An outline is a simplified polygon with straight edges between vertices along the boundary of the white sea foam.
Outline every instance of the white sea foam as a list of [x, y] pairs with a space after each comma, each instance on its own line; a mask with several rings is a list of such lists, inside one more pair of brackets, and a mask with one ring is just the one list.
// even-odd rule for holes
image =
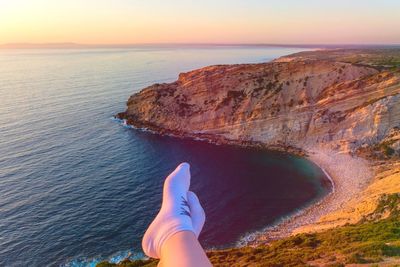
[[109, 256], [110, 257], [97, 257], [89, 258], [83, 257], [75, 259], [61, 266], [68, 267], [94, 267], [99, 263], [103, 261], [107, 261], [111, 263], [118, 263], [126, 259], [135, 260], [142, 259], [146, 256], [142, 253], [136, 253], [132, 250], [127, 250], [125, 251], [121, 251]]
[[335, 183], [333, 179], [328, 173], [325, 169], [319, 166], [320, 168], [324, 173], [328, 179], [331, 183], [332, 187], [332, 193], [335, 193]]
[[142, 128], [133, 126], [133, 125], [128, 124], [126, 119], [120, 119], [113, 117], [112, 120], [117, 122], [121, 125], [126, 128], [138, 130], [144, 132], [152, 133], [153, 134], [158, 134], [154, 131], [144, 127]]

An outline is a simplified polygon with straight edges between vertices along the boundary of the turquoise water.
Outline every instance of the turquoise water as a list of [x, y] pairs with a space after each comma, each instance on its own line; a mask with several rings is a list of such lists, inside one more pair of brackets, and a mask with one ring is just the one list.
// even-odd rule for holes
[[180, 72], [212, 64], [264, 62], [282, 55], [300, 51], [294, 48], [252, 47], [181, 47], [166, 46], [162, 47], [139, 47], [126, 49], [56, 50], [0, 50], [0, 262], [0, 266], [87, 266], [103, 259], [119, 260], [131, 252], [133, 256], [141, 257], [140, 239], [160, 206], [162, 180], [179, 162], [188, 161], [192, 166], [192, 190], [198, 193], [207, 214], [207, 221], [200, 239], [205, 247], [231, 246], [248, 233], [258, 230], [301, 207], [323, 196], [328, 190], [322, 172], [308, 161], [289, 155], [223, 146], [217, 146], [201, 142], [163, 137], [126, 128], [111, 117], [124, 109], [126, 101], [131, 94], [150, 84], [174, 81]]

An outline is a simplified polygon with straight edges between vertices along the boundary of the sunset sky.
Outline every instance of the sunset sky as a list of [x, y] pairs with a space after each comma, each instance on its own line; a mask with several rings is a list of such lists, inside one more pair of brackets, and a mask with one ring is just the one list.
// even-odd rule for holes
[[60, 42], [72, 42], [86, 44], [124, 44], [147, 43], [251, 43], [324, 44], [400, 44], [400, 1], [396, 0], [361, 1], [357, 0], [337, 0], [333, 1], [317, 0], [298, 1], [292, 0], [269, 1], [255, 0], [201, 0], [197, 1], [183, 0], [0, 0], [0, 44], [24, 42], [35, 43]]

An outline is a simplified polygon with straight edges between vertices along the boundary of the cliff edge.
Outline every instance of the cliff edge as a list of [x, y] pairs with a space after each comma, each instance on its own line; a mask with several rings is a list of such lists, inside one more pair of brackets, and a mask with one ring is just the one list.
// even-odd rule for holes
[[165, 84], [155, 84], [130, 97], [127, 104], [127, 110], [117, 115], [135, 126], [148, 128], [160, 132], [178, 135], [202, 137], [216, 141], [223, 140], [239, 141], [245, 143], [259, 143], [271, 147], [283, 147], [290, 146], [301, 148], [317, 145], [340, 151], [353, 152], [360, 147], [373, 145], [383, 140], [395, 129], [400, 126], [400, 72], [387, 69], [379, 69], [378, 67], [302, 56], [295, 57], [291, 56], [278, 59], [273, 62], [260, 64], [228, 65], [211, 66], [181, 74], [176, 82]]
[[[399, 158], [400, 152], [400, 49], [371, 49], [367, 50], [327, 50], [303, 52], [283, 57], [268, 63], [211, 66], [180, 74], [178, 80], [172, 83], [154, 84], [131, 96], [127, 103], [127, 110], [116, 116], [137, 128], [146, 128], [162, 134], [206, 139], [212, 142], [259, 146], [299, 153], [304, 152], [334, 179], [336, 191], [321, 203], [292, 222], [286, 224], [284, 233], [316, 231], [360, 221], [376, 208], [379, 198], [384, 194], [400, 192]], [[281, 231], [275, 238], [281, 238]]]

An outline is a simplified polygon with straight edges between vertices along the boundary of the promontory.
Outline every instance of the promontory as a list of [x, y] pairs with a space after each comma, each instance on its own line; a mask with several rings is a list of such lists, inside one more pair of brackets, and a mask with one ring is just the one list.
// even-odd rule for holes
[[[210, 66], [180, 74], [175, 82], [152, 85], [129, 97], [126, 111], [118, 114], [118, 118], [137, 128], [144, 128], [162, 134], [207, 140], [211, 142], [250, 146], [286, 151], [306, 156], [320, 166], [333, 181], [334, 191], [319, 203], [296, 215], [274, 228], [258, 233], [251, 247], [237, 248], [230, 251], [211, 251], [209, 255], [216, 266], [228, 266], [229, 262], [245, 266], [246, 261], [258, 263], [262, 266], [285, 266], [342, 264], [376, 262], [380, 264], [397, 264], [400, 260], [394, 256], [400, 255], [400, 226], [398, 222], [400, 199], [400, 50], [396, 48], [345, 49], [306, 51], [282, 57], [267, 63]], [[373, 226], [381, 223], [392, 232], [385, 240], [383, 232], [372, 238], [358, 236], [351, 240], [343, 239], [350, 250], [333, 242], [333, 235], [339, 235], [343, 231], [349, 236], [352, 229], [361, 229], [371, 227], [370, 231], [379, 231]], [[291, 242], [291, 260], [273, 254], [274, 248], [281, 246], [282, 252], [289, 245], [283, 242]], [[314, 253], [303, 251], [309, 247]], [[296, 251], [302, 251], [298, 256]]]

